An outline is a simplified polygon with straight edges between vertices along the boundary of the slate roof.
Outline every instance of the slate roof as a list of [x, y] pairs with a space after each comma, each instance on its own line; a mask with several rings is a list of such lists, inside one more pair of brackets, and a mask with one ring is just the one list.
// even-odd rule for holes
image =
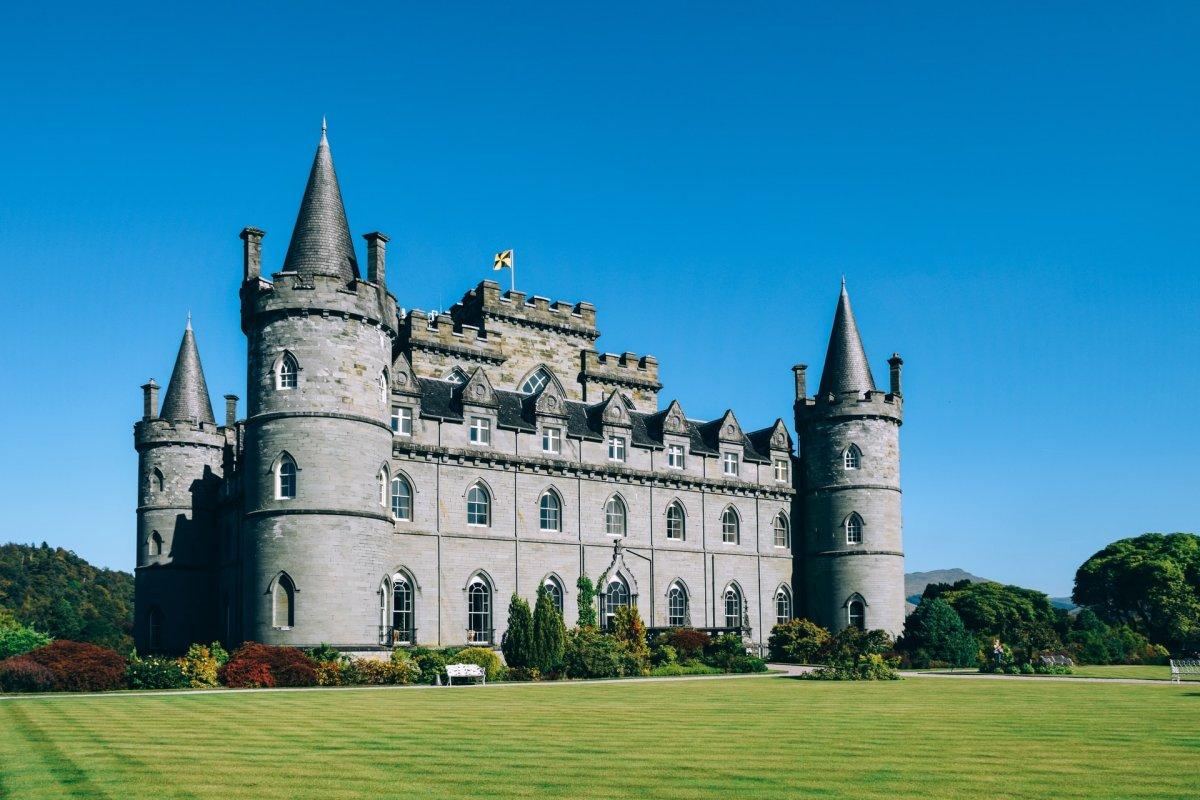
[[861, 394], [876, 388], [852, 311], [849, 298], [843, 281], [818, 392], [818, 396], [834, 395], [850, 393]]
[[210, 400], [194, 334], [189, 319], [180, 346], [170, 381], [162, 405], [159, 417], [171, 421], [195, 420], [215, 424]]
[[335, 276], [349, 282], [360, 276], [330, 149], [323, 124], [321, 140], [316, 152], [282, 270], [298, 272], [304, 279], [319, 275]]

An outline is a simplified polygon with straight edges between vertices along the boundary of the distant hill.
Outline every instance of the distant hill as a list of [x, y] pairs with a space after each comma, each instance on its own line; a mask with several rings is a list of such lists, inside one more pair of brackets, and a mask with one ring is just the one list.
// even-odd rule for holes
[[71, 551], [43, 544], [39, 546], [19, 544], [0, 544], [0, 607], [9, 610], [20, 621], [54, 637], [96, 643], [127, 653], [132, 647], [134, 580], [130, 573], [95, 567]]
[[1052, 606], [1071, 612], [1078, 610], [1079, 606], [1074, 603], [1070, 597], [1049, 597]]
[[923, 593], [927, 585], [937, 583], [945, 583], [952, 584], [962, 580], [968, 580], [972, 582], [987, 582], [991, 580], [970, 573], [958, 568], [909, 573], [905, 573], [905, 596], [912, 602], [916, 602], [915, 598], [919, 598]]

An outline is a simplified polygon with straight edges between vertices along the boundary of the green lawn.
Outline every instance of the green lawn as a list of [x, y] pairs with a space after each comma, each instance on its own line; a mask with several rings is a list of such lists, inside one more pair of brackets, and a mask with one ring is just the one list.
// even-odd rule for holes
[[1189, 798], [1200, 792], [1200, 689], [1186, 686], [919, 678], [875, 684], [827, 683], [765, 677], [730, 680], [486, 687], [28, 698], [0, 700], [0, 797], [220, 798], [550, 798], [964, 798]]
[[[1101, 666], [1079, 666], [1073, 667], [1073, 675], [1079, 677], [1114, 678], [1133, 678], [1171, 681], [1171, 674], [1170, 667], [1166, 665], [1103, 665]], [[1184, 675], [1182, 680], [1200, 680], [1200, 675]]]

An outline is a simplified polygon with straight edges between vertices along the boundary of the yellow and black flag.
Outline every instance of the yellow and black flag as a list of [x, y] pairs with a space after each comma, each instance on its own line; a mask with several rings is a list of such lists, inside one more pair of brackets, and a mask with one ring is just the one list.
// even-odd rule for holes
[[493, 268], [495, 272], [506, 268], [513, 269], [514, 252], [511, 248], [495, 254]]

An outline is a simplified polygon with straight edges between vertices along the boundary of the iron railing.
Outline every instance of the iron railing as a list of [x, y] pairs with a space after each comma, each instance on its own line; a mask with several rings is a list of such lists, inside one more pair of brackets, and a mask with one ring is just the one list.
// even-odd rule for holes
[[401, 628], [383, 625], [379, 629], [379, 641], [380, 645], [392, 647], [399, 646], [410, 646], [416, 644], [417, 640], [415, 627]]
[[467, 643], [471, 645], [490, 646], [495, 643], [494, 634], [494, 629], [479, 630], [468, 627], [467, 632]]

